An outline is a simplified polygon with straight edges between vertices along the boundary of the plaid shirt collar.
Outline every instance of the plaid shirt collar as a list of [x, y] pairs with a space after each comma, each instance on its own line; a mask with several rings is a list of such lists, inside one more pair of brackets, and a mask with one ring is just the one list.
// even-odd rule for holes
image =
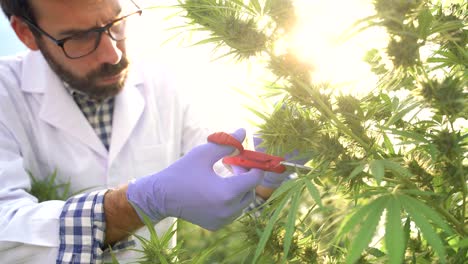
[[85, 116], [97, 135], [100, 139], [103, 144], [108, 151], [110, 145], [112, 128], [113, 112], [115, 102], [115, 98], [113, 97], [107, 99], [102, 101], [98, 101], [91, 98], [87, 95], [79, 91], [70, 88], [65, 82], [65, 86], [67, 90], [72, 96], [74, 100], [79, 107], [82, 112]]

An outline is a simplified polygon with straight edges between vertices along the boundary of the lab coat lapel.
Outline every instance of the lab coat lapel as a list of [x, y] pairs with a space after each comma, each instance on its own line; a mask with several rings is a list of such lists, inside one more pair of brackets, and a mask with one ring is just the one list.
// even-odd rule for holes
[[24, 64], [23, 75], [23, 83], [22, 88], [26, 91], [34, 93], [43, 93], [43, 99], [41, 103], [39, 115], [42, 120], [55, 127], [71, 135], [87, 146], [103, 156], [107, 156], [107, 151], [104, 146], [71, 96], [65, 88], [62, 82], [54, 72], [50, 68], [45, 60], [39, 52], [35, 52], [28, 55]]
[[108, 165], [110, 166], [129, 138], [143, 112], [145, 105], [145, 101], [139, 87], [142, 81], [134, 75], [130, 75], [127, 84], [121, 92], [116, 98], [114, 109], [113, 117], [112, 132]]

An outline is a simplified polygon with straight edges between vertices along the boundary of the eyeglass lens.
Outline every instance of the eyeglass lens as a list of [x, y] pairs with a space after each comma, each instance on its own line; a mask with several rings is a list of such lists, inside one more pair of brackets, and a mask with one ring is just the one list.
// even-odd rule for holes
[[[82, 57], [89, 54], [98, 48], [103, 31], [101, 30], [91, 30], [89, 31], [74, 35], [63, 43], [63, 48], [67, 56], [74, 58]], [[127, 18], [117, 21], [109, 28], [105, 31], [113, 40], [118, 41], [124, 40], [126, 37], [126, 32], [125, 27]]]

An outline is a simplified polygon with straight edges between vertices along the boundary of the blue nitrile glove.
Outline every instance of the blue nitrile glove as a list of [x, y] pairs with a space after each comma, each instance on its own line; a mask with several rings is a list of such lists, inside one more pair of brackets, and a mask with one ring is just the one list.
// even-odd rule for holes
[[[213, 165], [222, 158], [231, 154], [235, 149], [230, 146], [217, 144], [209, 142], [198, 146], [167, 168], [155, 174], [138, 179], [129, 184], [127, 195], [128, 200], [146, 214], [155, 222], [169, 216], [181, 218], [198, 225], [209, 230], [215, 230], [232, 221], [241, 215], [243, 209], [247, 207], [254, 199], [254, 189], [263, 179], [264, 171], [257, 169], [252, 169], [247, 172], [226, 177], [222, 177], [214, 172]], [[245, 137], [245, 129], [240, 129], [231, 134], [242, 143]]]

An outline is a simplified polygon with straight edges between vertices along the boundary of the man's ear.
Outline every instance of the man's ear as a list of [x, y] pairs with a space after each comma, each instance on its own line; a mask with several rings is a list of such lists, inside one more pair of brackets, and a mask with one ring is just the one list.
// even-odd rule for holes
[[17, 36], [22, 42], [27, 47], [32, 50], [39, 50], [35, 37], [27, 24], [20, 18], [16, 16], [11, 16], [10, 21], [10, 23]]

